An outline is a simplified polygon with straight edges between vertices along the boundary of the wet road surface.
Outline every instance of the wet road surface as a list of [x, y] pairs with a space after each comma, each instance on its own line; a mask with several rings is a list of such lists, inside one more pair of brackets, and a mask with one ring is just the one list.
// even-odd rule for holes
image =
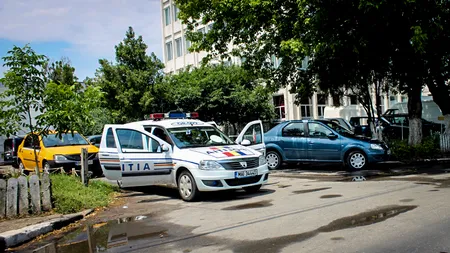
[[450, 252], [450, 174], [389, 177], [374, 176], [374, 172], [355, 175], [362, 176], [367, 180], [353, 180], [354, 174], [329, 173], [329, 180], [323, 177], [315, 178], [287, 171], [273, 174], [268, 183], [258, 194], [247, 194], [243, 191], [206, 194], [201, 202], [187, 203], [178, 199], [176, 190], [154, 187], [127, 192], [124, 205], [115, 207], [90, 218], [66, 233], [52, 235], [14, 250], [12, 252], [181, 252], [401, 252]]

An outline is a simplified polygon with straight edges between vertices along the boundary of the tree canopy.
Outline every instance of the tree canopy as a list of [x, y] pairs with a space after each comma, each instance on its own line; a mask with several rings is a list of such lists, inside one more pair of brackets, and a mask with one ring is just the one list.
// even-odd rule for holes
[[[220, 55], [224, 57], [235, 55], [247, 58], [243, 66], [253, 71], [261, 73], [267, 80], [268, 84], [274, 87], [290, 85], [292, 91], [303, 96], [310, 96], [313, 91], [319, 89], [337, 96], [342, 96], [343, 92], [350, 89], [360, 90], [375, 83], [381, 84], [387, 81], [389, 85], [409, 95], [408, 105], [410, 117], [410, 144], [418, 144], [421, 140], [421, 91], [424, 84], [438, 80], [445, 80], [440, 73], [447, 65], [445, 61], [450, 44], [444, 44], [449, 37], [448, 30], [449, 1], [426, 1], [412, 0], [390, 1], [373, 0], [341, 1], [311, 0], [306, 1], [292, 0], [283, 1], [277, 0], [268, 1], [260, 0], [251, 1], [235, 0], [220, 1], [176, 0], [180, 10], [180, 17], [189, 27], [188, 37], [193, 43], [193, 50], [211, 52], [207, 60]], [[194, 30], [199, 23], [208, 24], [213, 22], [212, 29], [204, 36]], [[280, 66], [274, 67], [268, 59], [272, 55], [282, 59]], [[308, 69], [302, 68], [304, 56], [311, 56]], [[230, 51], [227, 45], [233, 43], [234, 49]], [[441, 49], [433, 50], [438, 45]]]
[[[143, 100], [143, 94], [153, 88], [155, 84], [162, 78], [162, 70], [164, 66], [154, 53], [147, 55], [147, 46], [140, 35], [137, 37], [132, 27], [129, 27], [126, 33], [125, 39], [115, 47], [116, 55], [116, 62], [112, 63], [104, 59], [99, 60], [101, 67], [97, 70], [96, 77], [96, 82], [105, 94], [106, 106], [110, 111], [115, 123], [123, 123], [143, 118], [143, 107], [152, 101]], [[146, 99], [153, 100], [154, 96], [146, 96]]]
[[199, 112], [201, 119], [206, 121], [213, 120], [218, 124], [229, 123], [235, 126], [238, 123], [246, 122], [257, 119], [266, 119], [271, 120], [274, 116], [274, 109], [270, 102], [271, 96], [271, 91], [264, 87], [257, 77], [242, 68], [238, 66], [212, 65], [207, 65], [202, 67], [183, 70], [176, 74], [167, 76], [163, 82], [158, 85], [158, 89], [166, 104], [166, 109], [175, 110], [182, 110], [186, 112], [193, 111]]

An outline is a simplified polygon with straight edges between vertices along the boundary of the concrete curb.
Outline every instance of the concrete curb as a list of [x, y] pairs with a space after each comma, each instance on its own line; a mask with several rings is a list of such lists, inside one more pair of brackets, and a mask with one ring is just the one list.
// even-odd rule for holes
[[0, 234], [0, 251], [3, 251], [8, 248], [17, 246], [33, 239], [39, 236], [64, 227], [78, 220], [82, 219], [86, 216], [94, 211], [93, 209], [89, 209], [78, 213], [65, 215], [61, 218], [57, 218], [44, 222], [28, 226], [20, 229], [8, 231]]

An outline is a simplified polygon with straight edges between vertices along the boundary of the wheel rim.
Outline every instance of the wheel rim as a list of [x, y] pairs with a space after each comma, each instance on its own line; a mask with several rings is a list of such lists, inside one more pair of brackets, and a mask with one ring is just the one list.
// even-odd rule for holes
[[20, 160], [19, 162], [19, 169], [21, 174], [24, 174], [25, 173], [25, 169], [23, 164]]
[[185, 175], [183, 175], [180, 179], [180, 184], [179, 188], [181, 193], [185, 198], [189, 198], [191, 196], [193, 187], [191, 178], [189, 176]]
[[276, 154], [272, 152], [267, 154], [266, 159], [268, 166], [271, 169], [273, 169], [277, 167], [279, 163], [279, 158], [277, 154], [276, 156]]
[[350, 165], [354, 168], [359, 169], [365, 166], [366, 160], [363, 154], [359, 153], [354, 153], [350, 158]]
[[50, 167], [48, 163], [44, 163], [44, 172], [48, 173], [50, 169]]

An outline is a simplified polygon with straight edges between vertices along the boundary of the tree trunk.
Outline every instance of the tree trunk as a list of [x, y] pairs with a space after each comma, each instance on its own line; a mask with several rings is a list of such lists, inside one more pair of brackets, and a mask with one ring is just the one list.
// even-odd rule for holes
[[[34, 153], [35, 165], [36, 165], [35, 169], [35, 173], [39, 178], [39, 165], [37, 153], [35, 144], [36, 144], [34, 132], [35, 130], [32, 123], [31, 113], [31, 109], [28, 105], [28, 110], [27, 110], [31, 133], [33, 149]], [[38, 138], [38, 144], [39, 142], [39, 138], [37, 135], [36, 138]]]
[[440, 138], [440, 147], [442, 152], [450, 152], [450, 114], [445, 114], [444, 117], [445, 130], [444, 133], [441, 133]]
[[420, 144], [422, 141], [422, 110], [421, 91], [421, 87], [411, 89], [408, 93], [408, 103], [409, 125], [409, 142], [408, 140], [409, 145], [414, 146]]

